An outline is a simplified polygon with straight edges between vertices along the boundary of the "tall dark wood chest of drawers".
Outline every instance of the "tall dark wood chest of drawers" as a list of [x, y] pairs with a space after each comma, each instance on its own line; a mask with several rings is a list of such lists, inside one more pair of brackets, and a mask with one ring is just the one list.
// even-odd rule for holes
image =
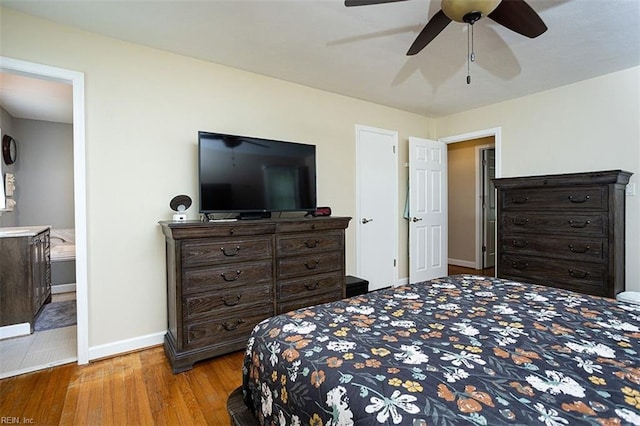
[[497, 253], [497, 277], [529, 282], [612, 298], [625, 289], [625, 188], [632, 173], [618, 170], [607, 171], [494, 179], [498, 197], [497, 222], [498, 230]]
[[167, 295], [168, 331], [165, 337], [165, 352], [175, 373], [191, 369], [195, 362], [215, 356], [243, 349], [251, 330], [262, 319], [298, 308], [337, 300], [345, 297], [344, 233], [351, 218], [345, 217], [319, 217], [317, 218], [270, 219], [229, 222], [160, 222], [166, 242], [167, 268]]

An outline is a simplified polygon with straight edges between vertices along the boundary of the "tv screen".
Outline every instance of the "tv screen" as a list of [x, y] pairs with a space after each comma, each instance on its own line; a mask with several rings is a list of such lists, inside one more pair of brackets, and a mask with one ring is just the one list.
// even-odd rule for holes
[[231, 212], [243, 213], [254, 212], [295, 211], [314, 211], [316, 207], [316, 166], [314, 145], [199, 131], [199, 169], [200, 213]]

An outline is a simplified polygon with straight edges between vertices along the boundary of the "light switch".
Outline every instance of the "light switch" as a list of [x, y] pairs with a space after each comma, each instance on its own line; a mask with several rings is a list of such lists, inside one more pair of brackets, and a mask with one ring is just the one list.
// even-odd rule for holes
[[636, 194], [636, 187], [635, 183], [629, 183], [626, 187], [626, 195], [629, 196], [635, 196]]

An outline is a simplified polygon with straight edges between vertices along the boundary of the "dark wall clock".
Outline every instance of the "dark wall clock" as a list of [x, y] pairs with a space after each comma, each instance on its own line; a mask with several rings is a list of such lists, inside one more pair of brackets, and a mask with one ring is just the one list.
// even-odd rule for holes
[[16, 161], [17, 155], [17, 145], [15, 140], [10, 136], [5, 134], [2, 139], [2, 154], [4, 162], [8, 165], [12, 164]]

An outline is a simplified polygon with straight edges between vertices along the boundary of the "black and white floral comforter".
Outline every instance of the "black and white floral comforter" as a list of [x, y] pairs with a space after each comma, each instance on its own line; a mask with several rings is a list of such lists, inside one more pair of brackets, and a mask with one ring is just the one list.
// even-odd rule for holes
[[454, 425], [541, 424], [555, 426], [582, 424], [600, 425], [640, 425], [640, 307], [557, 289], [483, 277], [460, 275], [368, 294], [332, 303], [295, 311], [268, 319], [256, 326], [248, 343], [243, 369], [245, 402], [262, 425], [363, 425], [386, 424], [421, 425]]

